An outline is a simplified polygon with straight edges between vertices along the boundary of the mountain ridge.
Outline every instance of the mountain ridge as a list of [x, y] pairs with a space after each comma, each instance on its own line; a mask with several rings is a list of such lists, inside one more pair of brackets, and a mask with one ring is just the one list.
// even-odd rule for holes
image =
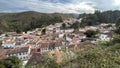
[[0, 33], [7, 31], [24, 31], [33, 29], [39, 27], [45, 26], [56, 23], [57, 22], [61, 22], [65, 19], [73, 18], [71, 17], [67, 14], [59, 13], [42, 13], [34, 11], [24, 11], [26, 12], [11, 13], [0, 13]]

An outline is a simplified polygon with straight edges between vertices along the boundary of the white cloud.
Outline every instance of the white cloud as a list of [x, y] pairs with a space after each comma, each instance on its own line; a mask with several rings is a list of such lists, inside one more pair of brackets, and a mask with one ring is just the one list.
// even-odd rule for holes
[[[97, 9], [103, 10], [116, 9], [120, 9], [120, 1], [118, 0], [108, 0], [110, 1], [106, 0], [63, 0], [63, 1], [61, 0], [0, 0], [0, 9], [1, 13], [3, 11], [9, 11], [14, 12], [21, 11], [30, 10], [42, 12], [47, 13], [52, 13], [56, 12], [63, 13], [84, 13], [82, 12], [88, 13], [92, 13]], [[69, 1], [70, 2], [65, 2], [64, 4], [64, 1]]]
[[[16, 0], [10, 0], [12, 1], [2, 0], [2, 2], [7, 4], [7, 6], [2, 6], [0, 5], [2, 7], [4, 7], [0, 10], [7, 11], [7, 10], [10, 11], [17, 11], [16, 8], [26, 8], [23, 10], [31, 10], [36, 11], [43, 12], [47, 13], [45, 12], [50, 13], [56, 12], [63, 13], [82, 13], [80, 11], [89, 13], [94, 12], [94, 10], [93, 5], [89, 5], [87, 2], [73, 3], [75, 2], [71, 3], [65, 3], [67, 4], [62, 3], [59, 3], [59, 0], [55, 0], [53, 1], [58, 3], [51, 3], [50, 0], [49, 1], [35, 0], [18, 0], [20, 1]], [[13, 9], [11, 9], [12, 7], [16, 7]], [[4, 9], [4, 8], [8, 8], [9, 9]]]
[[115, 5], [120, 6], [120, 0], [113, 0], [115, 1]]
[[114, 0], [115, 3], [113, 4], [118, 7], [117, 8], [120, 10], [120, 0]]

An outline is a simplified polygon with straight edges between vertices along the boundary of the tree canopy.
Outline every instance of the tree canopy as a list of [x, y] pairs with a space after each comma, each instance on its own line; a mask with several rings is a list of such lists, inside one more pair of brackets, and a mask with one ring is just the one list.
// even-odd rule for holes
[[86, 36], [90, 38], [94, 38], [97, 33], [97, 31], [91, 30], [87, 30], [85, 33]]
[[116, 33], [120, 34], [120, 19], [119, 17], [116, 21]]
[[69, 16], [62, 14], [57, 13], [49, 14], [36, 12], [30, 11], [27, 12], [15, 13], [8, 13], [10, 14], [5, 13], [4, 15], [0, 15], [0, 33], [2, 33], [8, 31], [17, 31], [15, 32], [19, 33], [23, 31], [26, 32], [26, 31], [36, 29], [34, 28], [39, 28], [52, 24], [56, 23], [61, 22], [65, 19], [71, 18]]
[[101, 23], [115, 23], [116, 22], [116, 18], [117, 20], [120, 16], [120, 11], [117, 10], [113, 11], [110, 10], [110, 11], [101, 12], [97, 10], [97, 12], [96, 10], [94, 14], [87, 14], [83, 13], [85, 14], [81, 14], [80, 13], [79, 18], [83, 18], [82, 23], [83, 24], [85, 25], [83, 26], [87, 25], [91, 25], [89, 26], [93, 25], [97, 25]]
[[22, 61], [16, 57], [14, 56], [10, 57], [9, 57], [5, 59], [0, 60], [0, 68], [21, 68], [22, 66]]
[[80, 25], [80, 24], [77, 20], [75, 23], [71, 24], [70, 28], [79, 29]]

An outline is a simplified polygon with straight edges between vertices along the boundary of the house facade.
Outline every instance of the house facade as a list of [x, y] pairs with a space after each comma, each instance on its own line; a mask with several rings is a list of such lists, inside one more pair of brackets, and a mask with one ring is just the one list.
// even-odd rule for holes
[[30, 55], [30, 50], [32, 50], [28, 47], [20, 47], [22, 48], [10, 49], [6, 54], [7, 57], [14, 56], [18, 57], [19, 59], [24, 60], [28, 59]]

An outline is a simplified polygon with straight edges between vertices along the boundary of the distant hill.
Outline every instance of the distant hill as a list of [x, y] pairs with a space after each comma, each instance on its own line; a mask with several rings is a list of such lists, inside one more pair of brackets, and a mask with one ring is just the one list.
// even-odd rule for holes
[[68, 16], [74, 18], [78, 18], [79, 16], [79, 14], [69, 13], [71, 14], [65, 14]]
[[80, 13], [79, 18], [83, 18], [82, 23], [81, 24], [85, 26], [86, 25], [97, 25], [101, 23], [115, 23], [116, 21], [120, 16], [120, 11], [118, 10], [113, 11], [109, 10], [111, 11], [105, 11], [103, 12], [97, 11], [96, 10], [94, 14], [87, 14], [83, 13], [85, 14], [81, 14]]
[[40, 27], [46, 26], [50, 24], [53, 24], [57, 22], [61, 22], [65, 19], [72, 18], [68, 15], [67, 15], [59, 13], [42, 13], [31, 11], [26, 11], [28, 12], [13, 13], [0, 13], [0, 32], [9, 31], [19, 31], [17, 32], [31, 30], [35, 28]]

